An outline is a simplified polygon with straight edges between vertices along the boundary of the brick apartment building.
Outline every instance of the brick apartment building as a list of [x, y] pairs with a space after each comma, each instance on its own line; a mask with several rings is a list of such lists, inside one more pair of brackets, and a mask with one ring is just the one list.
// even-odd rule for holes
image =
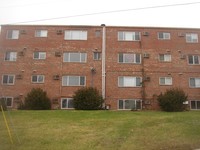
[[181, 87], [188, 95], [188, 104], [191, 110], [200, 110], [200, 43], [199, 41], [200, 29], [180, 28], [137, 27], [127, 27], [107, 26], [103, 25], [99, 26], [58, 26], [36, 25], [1, 25], [0, 46], [0, 73], [1, 79], [0, 92], [0, 97], [5, 98], [9, 107], [16, 108], [19, 103], [32, 88], [40, 87], [46, 91], [52, 102], [53, 109], [73, 109], [73, 103], [72, 97], [75, 91], [80, 88], [86, 86], [92, 86], [97, 88], [102, 94], [105, 99], [105, 103], [110, 109], [121, 110], [129, 110], [134, 108], [141, 109], [157, 109], [158, 107], [156, 96], [172, 87]]

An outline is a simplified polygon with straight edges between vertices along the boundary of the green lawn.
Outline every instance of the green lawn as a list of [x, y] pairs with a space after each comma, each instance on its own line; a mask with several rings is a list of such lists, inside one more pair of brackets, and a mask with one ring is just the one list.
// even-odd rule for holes
[[[196, 111], [172, 113], [161, 112], [141, 111], [134, 112], [128, 111], [75, 111], [53, 110], [51, 111], [10, 111], [5, 112], [10, 126], [12, 135], [14, 140], [14, 144], [11, 144], [9, 138], [3, 118], [2, 112], [0, 112], [0, 150], [191, 150], [200, 148], [200, 112]], [[20, 141], [19, 144], [18, 137]]]

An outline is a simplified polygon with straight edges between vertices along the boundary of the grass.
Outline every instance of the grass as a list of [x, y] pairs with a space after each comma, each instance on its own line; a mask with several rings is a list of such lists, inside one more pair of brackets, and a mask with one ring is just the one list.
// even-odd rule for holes
[[70, 111], [58, 110], [54, 111], [9, 111], [5, 112], [7, 117], [13, 138], [15, 144], [11, 144], [9, 138], [1, 111], [0, 114], [0, 149], [3, 150], [191, 150], [200, 148], [200, 112], [196, 111], [171, 113], [162, 112], [140, 111], [137, 112], [125, 111]]

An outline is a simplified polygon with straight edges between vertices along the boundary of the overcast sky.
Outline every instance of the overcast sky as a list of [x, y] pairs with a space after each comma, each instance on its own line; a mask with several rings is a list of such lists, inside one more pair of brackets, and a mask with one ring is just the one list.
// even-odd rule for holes
[[[64, 25], [98, 25], [102, 24], [118, 26], [145, 26], [168, 27], [185, 27], [200, 28], [200, 21], [199, 17], [200, 11], [200, 0], [0, 0], [0, 25], [5, 24], [18, 24], [21, 22], [27, 22], [19, 24], [33, 24]], [[197, 4], [180, 5], [164, 7], [151, 8], [149, 7], [188, 3], [192, 3], [194, 2]], [[45, 19], [51, 19], [50, 20], [31, 22], [37, 20], [43, 20]], [[116, 11], [118, 10], [130, 10], [128, 11]], [[99, 13], [101, 12], [113, 12], [111, 13]], [[63, 17], [62, 19], [53, 19], [50, 18], [60, 18]], [[84, 15], [89, 14], [91, 15]]]

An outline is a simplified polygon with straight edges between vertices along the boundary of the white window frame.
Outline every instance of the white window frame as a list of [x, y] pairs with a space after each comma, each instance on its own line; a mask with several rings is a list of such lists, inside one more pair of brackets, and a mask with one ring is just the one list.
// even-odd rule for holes
[[101, 60], [101, 52], [93, 52], [93, 59], [96, 60]]
[[[33, 59], [38, 60], [45, 60], [46, 58], [46, 52], [37, 52], [37, 51], [33, 53]], [[34, 54], [38, 53], [38, 58], [34, 56], [37, 56]]]
[[[3, 74], [2, 77], [2, 85], [14, 85], [15, 81], [15, 75], [11, 74]], [[4, 76], [8, 76], [7, 82], [5, 84], [4, 81]], [[10, 77], [14, 78], [13, 79], [13, 82], [11, 83], [9, 83]]]
[[[7, 61], [16, 61], [17, 59], [17, 52], [6, 52], [5, 55], [4, 60]], [[6, 56], [9, 55], [9, 57]]]
[[[169, 86], [173, 84], [173, 82], [172, 77], [160, 77], [159, 80], [159, 85], [168, 85], [166, 86], [170, 85]], [[165, 79], [164, 80], [165, 83], [161, 83], [161, 79]]]
[[[188, 64], [191, 65], [199, 65], [200, 63], [200, 56], [198, 55], [188, 55]], [[197, 64], [195, 61], [195, 56], [197, 58], [198, 62]], [[192, 57], [192, 63], [190, 63], [190, 57]]]
[[[74, 109], [74, 107], [69, 107], [69, 101], [73, 101], [73, 98], [61, 98], [61, 109]], [[67, 102], [66, 107], [63, 107], [63, 101], [66, 100]]]
[[[131, 63], [136, 64], [141, 64], [141, 54], [127, 53], [119, 53], [118, 56], [118, 63]], [[132, 55], [129, 57], [133, 57], [130, 59], [134, 60], [132, 62], [130, 61], [131, 62], [126, 61], [127, 59], [127, 55]], [[138, 60], [136, 59], [139, 54], [140, 58], [140, 61], [139, 62], [135, 62]], [[124, 55], [122, 56], [123, 58], [122, 62], [121, 62], [120, 58], [120, 54], [121, 55]]]
[[[190, 109], [193, 110], [200, 110], [200, 100], [190, 100]], [[195, 108], [192, 108], [192, 102], [195, 102]], [[199, 104], [199, 108], [197, 107]]]
[[7, 33], [6, 37], [8, 38], [6, 39], [11, 39], [16, 40], [14, 39], [19, 39], [19, 30], [8, 30]]
[[[192, 88], [200, 88], [200, 77], [190, 77], [189, 80], [189, 87]], [[191, 83], [191, 79], [194, 79], [194, 84], [196, 85], [192, 86]]]
[[[142, 78], [141, 77], [127, 76], [119, 76], [118, 79], [118, 87], [141, 87], [142, 85], [141, 86]], [[138, 78], [140, 80], [140, 84], [137, 83]], [[123, 81], [123, 85], [120, 85], [120, 82]]]
[[[171, 62], [172, 60], [171, 56], [172, 58], [171, 54], [159, 54], [159, 61], [162, 62]], [[164, 58], [164, 60], [161, 60], [161, 56], [165, 57]]]
[[[8, 108], [12, 108], [13, 106], [13, 97], [5, 96], [6, 97], [2, 97], [0, 98], [4, 100], [6, 105]], [[11, 105], [9, 107], [8, 103], [8, 99], [11, 99]]]
[[[44, 75], [32, 75], [31, 80], [32, 83], [40, 83], [38, 84], [43, 83], [44, 83], [45, 77]], [[35, 77], [37, 78], [37, 81], [33, 81], [34, 76]], [[42, 81], [40, 81], [41, 79], [42, 77]]]
[[[64, 52], [63, 57], [63, 62], [73, 62], [78, 63], [76, 62], [81, 63], [86, 63], [87, 61], [87, 53], [73, 52]], [[73, 55], [77, 55], [79, 58], [79, 60], [77, 61], [72, 60], [72, 57]]]
[[[119, 99], [118, 102], [118, 110], [137, 110], [141, 110], [142, 108], [142, 100], [138, 99]], [[127, 109], [126, 106], [126, 101], [133, 101], [134, 102], [134, 106], [136, 107], [133, 108], [129, 108]], [[120, 101], [124, 102], [123, 103], [123, 108], [120, 108], [119, 104], [120, 106]], [[138, 109], [137, 106], [137, 102], [141, 103], [140, 104], [140, 108]]]
[[87, 40], [87, 35], [88, 37], [87, 33], [88, 34], [86, 30], [65, 30], [64, 40]]
[[[171, 36], [169, 32], [158, 32], [158, 39], [161, 40], [170, 40]], [[162, 38], [161, 36], [162, 34]]]
[[[62, 86], [86, 86], [86, 76], [62, 76]], [[77, 77], [78, 81], [77, 80], [78, 84], [70, 84], [71, 80], [70, 82], [70, 77], [71, 79], [75, 78], [76, 79]], [[84, 78], [84, 82], [83, 80], [84, 84], [81, 83], [81, 82], [81, 78]]]
[[118, 41], [140, 41], [141, 39], [141, 33], [137, 31], [119, 31], [118, 34]]
[[198, 34], [196, 33], [186, 33], [186, 43], [198, 43]]
[[47, 37], [48, 35], [48, 30], [36, 30], [35, 33], [35, 37]]

